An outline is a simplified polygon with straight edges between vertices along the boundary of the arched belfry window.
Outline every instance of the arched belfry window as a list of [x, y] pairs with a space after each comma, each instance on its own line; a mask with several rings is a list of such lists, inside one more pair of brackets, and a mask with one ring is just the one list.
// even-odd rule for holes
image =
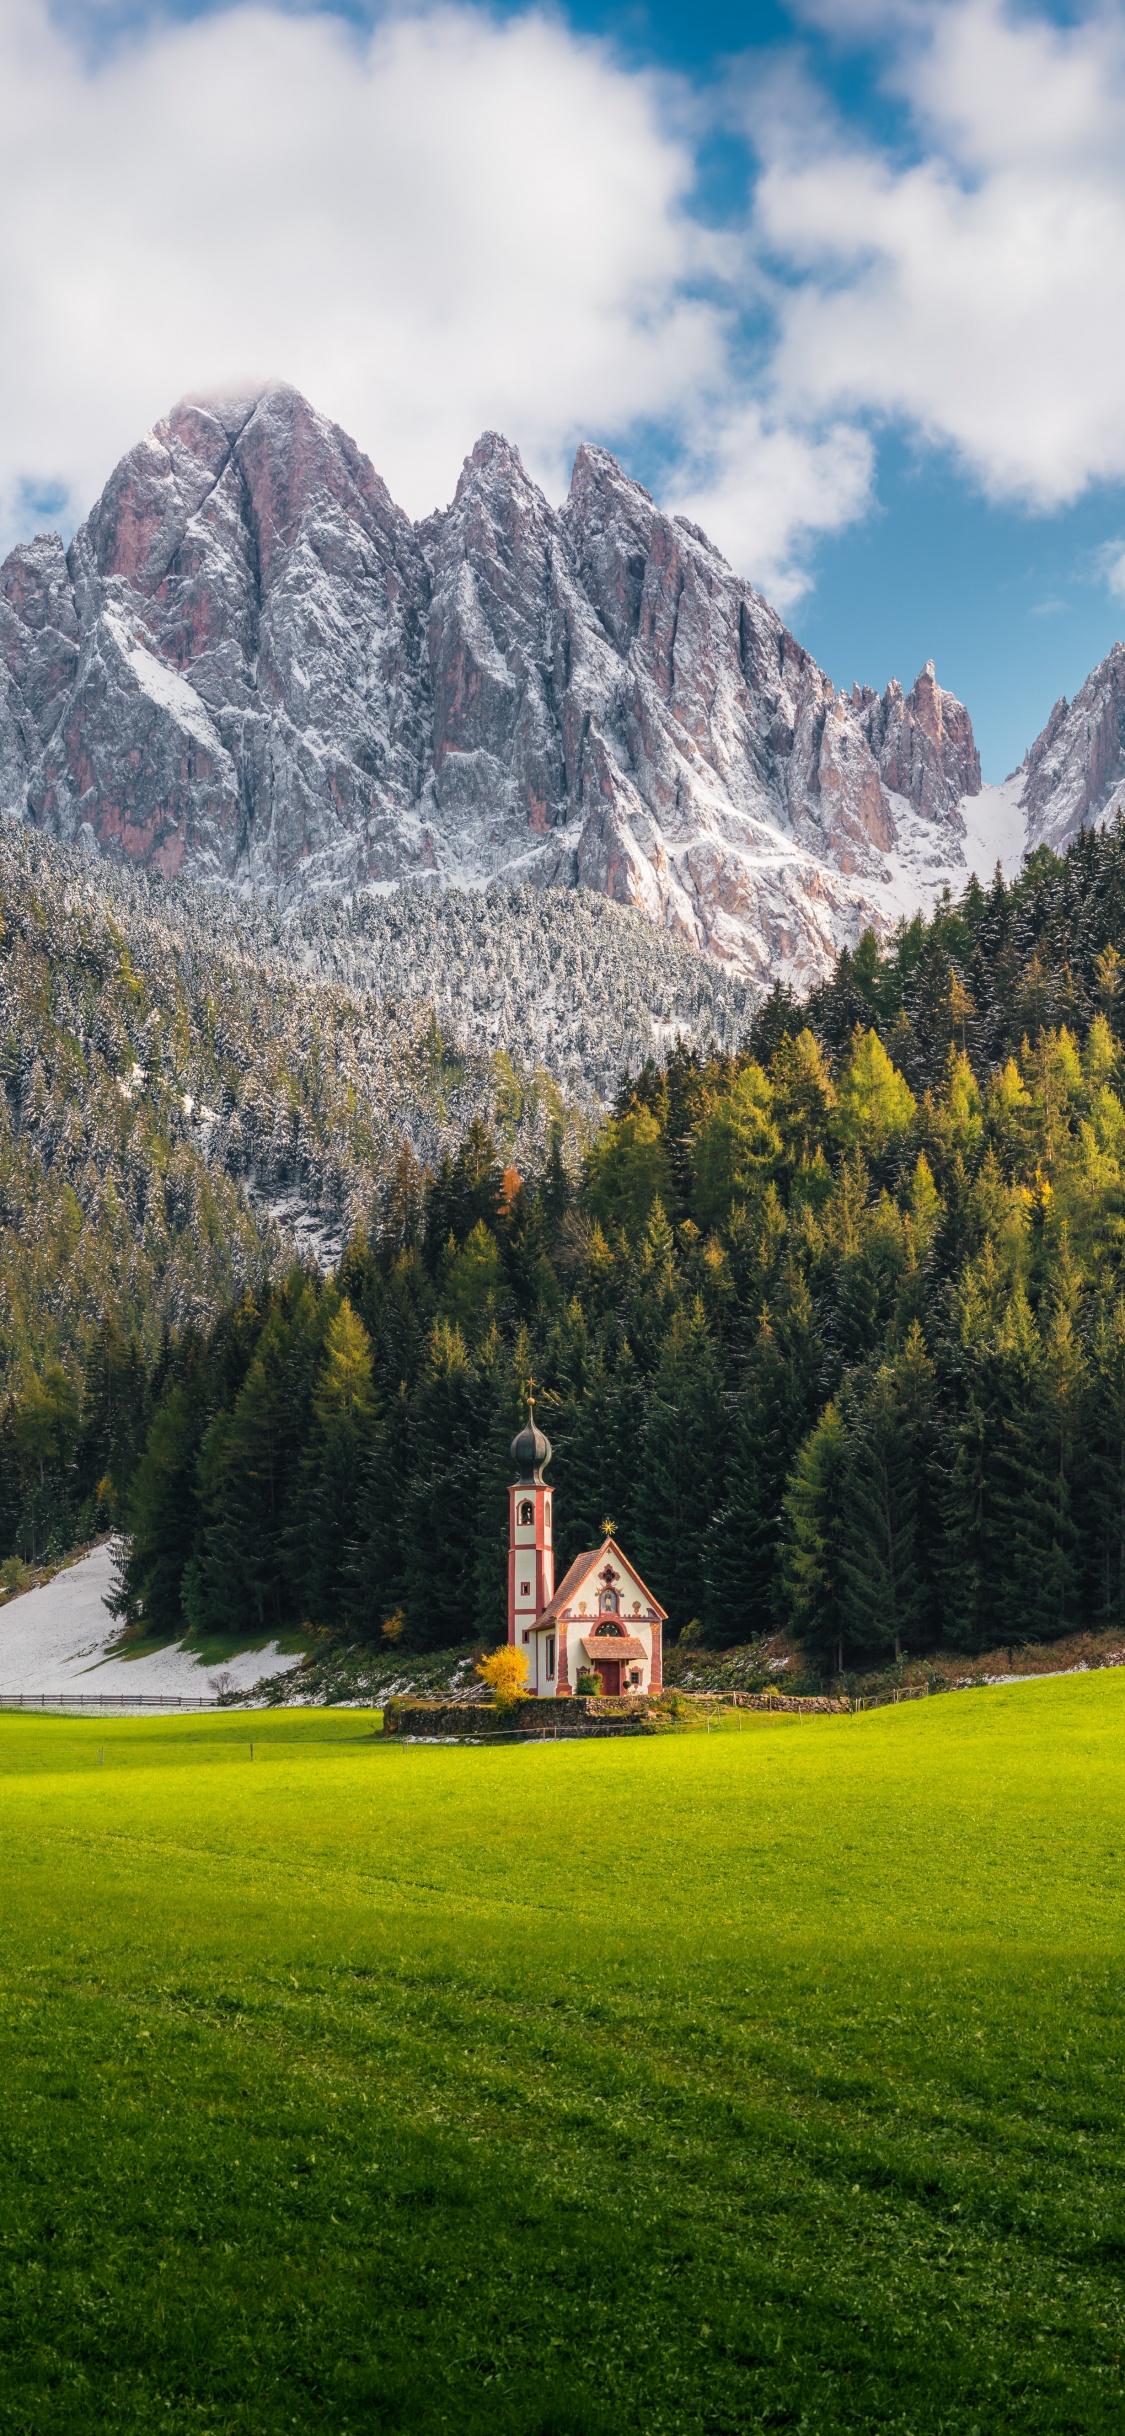
[[531, 1525], [534, 1520], [534, 1507], [532, 1501], [525, 1500], [520, 1503], [518, 1511], [518, 1520], [521, 1525]]

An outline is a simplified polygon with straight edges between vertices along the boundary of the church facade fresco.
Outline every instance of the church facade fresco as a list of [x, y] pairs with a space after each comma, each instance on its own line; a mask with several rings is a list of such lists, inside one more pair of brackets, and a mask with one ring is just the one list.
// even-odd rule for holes
[[637, 1696], [662, 1689], [662, 1627], [667, 1615], [610, 1533], [599, 1546], [576, 1557], [556, 1590], [554, 1577], [553, 1488], [542, 1476], [551, 1459], [550, 1443], [536, 1424], [531, 1401], [527, 1423], [511, 1444], [516, 1477], [510, 1488], [508, 1639], [526, 1658], [528, 1693], [539, 1698], [567, 1697], [595, 1676], [605, 1696]]

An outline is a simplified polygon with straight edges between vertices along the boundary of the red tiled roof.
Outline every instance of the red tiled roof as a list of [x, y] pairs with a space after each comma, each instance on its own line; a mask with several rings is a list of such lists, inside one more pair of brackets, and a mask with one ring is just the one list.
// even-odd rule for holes
[[588, 1658], [628, 1662], [647, 1661], [649, 1653], [638, 1639], [631, 1637], [600, 1636], [592, 1634], [582, 1638], [580, 1644]]
[[666, 1620], [666, 1613], [647, 1588], [636, 1569], [626, 1557], [614, 1539], [609, 1538], [598, 1549], [582, 1553], [573, 1562], [551, 1600], [535, 1619], [537, 1627], [556, 1618], [575, 1596], [595, 1566], [610, 1552], [626, 1567], [648, 1600], [650, 1608], [661, 1621]]
[[598, 1550], [581, 1553], [572, 1563], [552, 1599], [536, 1618], [537, 1626], [554, 1619], [577, 1591], [602, 1552]]

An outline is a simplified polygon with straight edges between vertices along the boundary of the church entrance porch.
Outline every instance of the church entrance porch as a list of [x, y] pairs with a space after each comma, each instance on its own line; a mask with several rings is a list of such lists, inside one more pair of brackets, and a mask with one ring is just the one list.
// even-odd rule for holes
[[644, 1688], [647, 1658], [645, 1646], [639, 1638], [626, 1632], [620, 1622], [604, 1615], [594, 1630], [581, 1638], [580, 1647], [585, 1661], [598, 1675], [603, 1696], [616, 1698]]

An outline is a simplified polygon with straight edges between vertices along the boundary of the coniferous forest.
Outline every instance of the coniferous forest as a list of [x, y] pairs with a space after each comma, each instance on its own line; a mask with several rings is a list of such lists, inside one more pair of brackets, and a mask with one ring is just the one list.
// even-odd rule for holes
[[[457, 1052], [454, 1110], [424, 1018], [237, 954], [222, 938], [165, 945], [161, 992], [150, 910], [71, 912], [62, 937], [6, 890], [4, 1005], [39, 1009], [31, 1035], [4, 1032], [5, 1392], [0, 1478], [10, 1548], [114, 1521], [129, 1533], [122, 1611], [154, 1631], [322, 1628], [348, 1641], [436, 1648], [503, 1631], [509, 1446], [531, 1377], [552, 1443], [560, 1567], [611, 1518], [680, 1630], [694, 1621], [713, 1647], [789, 1626], [824, 1675], [943, 1645], [967, 1652], [1125, 1620], [1125, 830], [1121, 823], [905, 926], [882, 952], [870, 934], [803, 1003], [778, 990], [756, 1011], [738, 1049], [679, 1046], [626, 1076], [605, 1119], [584, 1125], [548, 1081]], [[338, 1267], [298, 1259], [270, 1213], [264, 1143], [278, 1142], [275, 1169], [347, 1238]], [[36, 1277], [57, 1236], [82, 1291], [54, 1301]], [[210, 1092], [206, 1138], [184, 1108]]]

